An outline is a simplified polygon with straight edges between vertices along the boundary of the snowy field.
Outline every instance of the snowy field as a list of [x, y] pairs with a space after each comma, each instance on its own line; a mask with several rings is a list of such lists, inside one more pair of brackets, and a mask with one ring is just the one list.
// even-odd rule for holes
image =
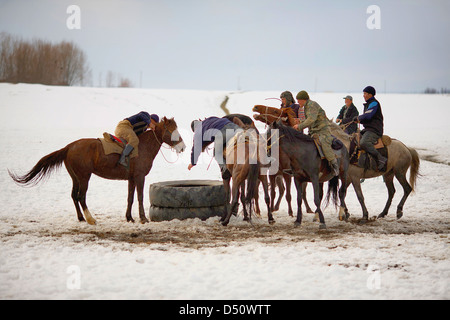
[[[227, 95], [229, 112], [252, 115], [251, 108], [256, 104], [278, 105], [278, 101], [265, 99], [279, 96], [280, 92], [243, 92], [51, 87], [36, 85], [0, 84], [0, 109], [3, 121], [0, 130], [0, 204], [0, 299], [450, 299], [450, 202], [448, 198], [450, 191], [450, 95], [377, 94], [383, 108], [386, 133], [417, 149], [421, 157], [421, 178], [405, 205], [403, 219], [397, 220], [394, 212], [404, 190], [395, 182], [396, 193], [389, 215], [383, 220], [372, 220], [365, 225], [357, 224], [362, 212], [352, 187], [348, 190], [347, 202], [351, 215], [350, 222], [338, 222], [336, 210], [330, 206], [324, 212], [328, 229], [321, 232], [310, 214], [305, 216], [302, 228], [293, 228], [294, 219], [287, 216], [287, 205], [284, 199], [274, 225], [267, 224], [265, 205], [261, 200], [262, 219], [255, 218], [252, 225], [242, 221], [242, 216], [233, 217], [228, 227], [222, 227], [214, 217], [204, 222], [197, 219], [145, 224], [127, 223], [125, 219], [127, 183], [92, 177], [87, 196], [87, 203], [98, 224], [93, 226], [78, 222], [71, 197], [71, 180], [64, 167], [43, 183], [33, 188], [20, 188], [10, 178], [6, 169], [22, 174], [31, 169], [40, 158], [80, 138], [101, 137], [104, 131], [112, 132], [120, 120], [142, 110], [174, 118], [189, 149], [178, 157], [169, 148], [161, 150], [147, 179], [144, 193], [147, 216], [149, 206], [148, 187], [151, 182], [192, 179], [220, 179], [218, 166], [214, 163], [208, 168], [211, 158], [206, 152], [197, 167], [187, 170], [192, 143], [191, 120], [213, 115], [224, 116], [219, 106]], [[388, 193], [381, 177], [363, 182], [362, 186], [370, 216], [374, 217], [382, 211]], [[344, 93], [310, 93], [326, 111], [329, 118], [336, 117], [343, 102]], [[362, 93], [351, 93], [358, 110], [362, 111]], [[312, 205], [312, 188], [308, 186], [308, 197]], [[138, 218], [137, 199], [132, 214]], [[296, 207], [294, 188], [294, 212]]]

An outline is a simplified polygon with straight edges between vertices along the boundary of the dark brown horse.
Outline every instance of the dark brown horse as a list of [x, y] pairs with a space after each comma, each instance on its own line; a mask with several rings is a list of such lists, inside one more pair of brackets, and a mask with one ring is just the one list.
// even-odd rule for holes
[[[155, 130], [142, 133], [139, 137], [138, 157], [131, 159], [129, 170], [118, 164], [120, 154], [105, 154], [101, 141], [97, 139], [82, 139], [72, 142], [64, 148], [54, 152], [44, 157], [24, 176], [18, 176], [9, 172], [12, 179], [17, 183], [23, 185], [35, 185], [54, 170], [64, 164], [73, 181], [72, 196], [79, 221], [86, 221], [90, 224], [96, 224], [96, 220], [91, 215], [86, 204], [86, 196], [89, 180], [92, 174], [108, 179], [119, 180], [128, 180], [128, 205], [126, 213], [126, 220], [134, 222], [131, 213], [135, 189], [137, 189], [138, 195], [140, 222], [145, 223], [150, 221], [145, 217], [143, 201], [143, 193], [145, 178], [152, 168], [153, 161], [163, 142], [174, 148], [178, 152], [184, 151], [185, 145], [177, 129], [177, 125], [173, 118], [168, 120], [165, 116], [161, 122], [157, 124]], [[84, 218], [80, 208], [80, 203], [84, 213]]]
[[312, 138], [290, 127], [284, 125], [279, 121], [272, 124], [271, 131], [278, 129], [279, 139], [274, 139], [273, 143], [280, 143], [280, 149], [279, 155], [280, 159], [280, 163], [283, 163], [283, 158], [287, 157], [291, 168], [294, 174], [294, 180], [297, 191], [297, 218], [294, 225], [300, 225], [302, 221], [302, 214], [301, 210], [302, 198], [302, 184], [305, 182], [311, 182], [314, 190], [314, 200], [316, 207], [316, 212], [319, 216], [321, 230], [326, 228], [324, 217], [321, 208], [321, 202], [323, 195], [323, 183], [328, 181], [328, 187], [327, 200], [331, 197], [335, 205], [337, 205], [337, 190], [339, 179], [341, 180], [341, 186], [339, 189], [340, 212], [347, 214], [348, 212], [345, 202], [346, 191], [348, 186], [346, 181], [348, 172], [349, 162], [349, 157], [347, 149], [343, 147], [335, 152], [339, 165], [340, 171], [339, 176], [333, 176], [326, 159], [322, 159]]
[[[278, 108], [261, 105], [255, 105], [252, 111], [260, 113], [253, 115], [254, 119], [270, 125], [277, 121], [281, 120], [284, 125], [292, 127], [297, 122], [295, 121], [296, 115], [292, 108]], [[271, 202], [272, 210], [276, 212], [279, 208], [280, 202], [285, 189], [279, 187], [280, 191], [280, 195], [276, 203], [274, 203], [275, 193], [275, 180], [279, 185], [280, 177], [284, 179], [286, 186], [286, 200], [288, 204], [288, 214], [293, 217], [293, 212], [291, 204], [291, 185], [292, 177], [285, 171], [290, 169], [290, 165], [287, 161], [283, 163], [280, 163], [280, 169], [278, 173], [269, 177], [271, 188]], [[313, 212], [308, 203], [306, 196], [306, 190], [307, 184], [306, 182], [302, 184], [302, 195], [304, 204], [307, 212], [312, 214]], [[284, 160], [288, 160], [285, 156]]]

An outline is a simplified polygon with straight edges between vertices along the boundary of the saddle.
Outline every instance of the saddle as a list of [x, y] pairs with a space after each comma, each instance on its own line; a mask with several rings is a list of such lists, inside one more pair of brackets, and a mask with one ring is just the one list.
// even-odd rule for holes
[[[378, 171], [377, 162], [374, 158], [359, 147], [359, 142], [362, 136], [358, 133], [354, 133], [350, 145], [349, 156], [350, 154], [350, 164], [352, 164], [365, 169], [365, 170], [369, 170]], [[374, 146], [381, 155], [388, 158], [388, 151], [387, 147], [392, 143], [392, 139], [388, 135], [383, 135], [377, 142]], [[383, 169], [385, 172], [386, 168]]]
[[[105, 132], [103, 134], [103, 138], [99, 138], [102, 144], [105, 154], [106, 155], [112, 154], [114, 153], [121, 154], [127, 142], [125, 139], [117, 137], [109, 133]], [[136, 157], [136, 150], [133, 150], [131, 154], [130, 155], [130, 159]]]
[[[321, 158], [321, 159], [325, 159], [324, 153], [323, 152], [321, 143], [320, 143], [318, 135], [314, 134], [313, 133], [312, 137]], [[332, 144], [331, 146], [333, 150], [340, 150], [344, 145], [339, 139], [332, 135], [333, 141], [332, 139]]]

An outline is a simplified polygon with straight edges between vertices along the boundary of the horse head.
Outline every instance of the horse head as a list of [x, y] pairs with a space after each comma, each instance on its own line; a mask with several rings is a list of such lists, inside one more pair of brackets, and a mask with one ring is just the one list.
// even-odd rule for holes
[[295, 118], [295, 112], [290, 108], [280, 108], [270, 107], [262, 105], [255, 105], [252, 110], [252, 111], [260, 113], [253, 115], [254, 119], [265, 123], [269, 125], [281, 119], [285, 124], [290, 125], [289, 118]]
[[162, 130], [161, 140], [175, 149], [177, 153], [181, 153], [185, 150], [186, 146], [181, 136], [178, 131], [177, 125], [174, 118], [167, 119], [166, 117], [163, 117], [161, 122], [156, 125]]

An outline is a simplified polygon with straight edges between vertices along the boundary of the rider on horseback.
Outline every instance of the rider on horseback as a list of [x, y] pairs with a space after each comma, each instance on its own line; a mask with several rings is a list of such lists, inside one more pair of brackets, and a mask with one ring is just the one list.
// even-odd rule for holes
[[115, 130], [115, 134], [117, 137], [125, 139], [127, 143], [121, 155], [120, 159], [118, 163], [123, 166], [128, 167], [128, 158], [132, 151], [136, 148], [136, 154], [138, 150], [139, 138], [137, 137], [148, 129], [154, 130], [156, 125], [159, 121], [158, 115], [154, 114], [151, 115], [144, 111], [142, 111], [137, 114], [120, 121]]
[[331, 147], [333, 139], [332, 138], [327, 117], [325, 112], [318, 103], [309, 99], [309, 94], [305, 91], [300, 91], [296, 97], [300, 107], [304, 107], [306, 119], [293, 127], [301, 132], [304, 128], [309, 127], [309, 133], [312, 135], [317, 134], [325, 157], [329, 162], [332, 172], [335, 176], [339, 176], [339, 166], [335, 155]]
[[377, 143], [378, 139], [382, 137], [383, 133], [383, 123], [384, 121], [380, 103], [374, 98], [376, 91], [372, 86], [367, 86], [363, 91], [363, 95], [366, 102], [364, 105], [364, 113], [361, 115], [354, 118], [354, 122], [359, 122], [363, 124], [365, 129], [361, 131], [362, 137], [360, 141], [360, 147], [374, 158], [377, 162], [379, 172], [383, 169], [388, 159], [381, 155], [374, 146]]

